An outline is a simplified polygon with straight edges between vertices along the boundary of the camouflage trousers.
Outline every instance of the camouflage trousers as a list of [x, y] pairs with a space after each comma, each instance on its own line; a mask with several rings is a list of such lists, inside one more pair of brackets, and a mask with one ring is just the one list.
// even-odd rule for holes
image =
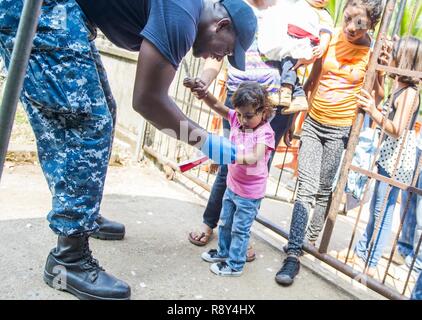
[[[75, 0], [44, 0], [42, 11], [21, 95], [21, 100], [36, 137], [39, 160], [52, 195], [52, 208], [48, 215], [48, 219], [51, 229], [57, 234], [65, 236], [94, 232], [99, 228], [95, 221], [98, 216], [112, 143], [116, 111], [116, 107], [99, 54], [93, 42], [86, 18]], [[23, 0], [0, 0], [0, 54], [8, 68], [23, 4]]]

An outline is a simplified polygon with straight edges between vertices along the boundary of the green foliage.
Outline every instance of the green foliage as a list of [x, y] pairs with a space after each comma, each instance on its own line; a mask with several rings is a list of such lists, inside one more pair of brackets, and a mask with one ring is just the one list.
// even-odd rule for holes
[[327, 8], [333, 18], [334, 22], [334, 25], [337, 26], [341, 23], [342, 14], [344, 5], [345, 4], [345, 0], [331, 0], [328, 5]]
[[[408, 34], [410, 27], [410, 34], [422, 40], [422, 2], [419, 0], [407, 0], [406, 5], [403, 16], [401, 22], [399, 35], [404, 36]], [[412, 16], [415, 12], [415, 18], [412, 24]]]

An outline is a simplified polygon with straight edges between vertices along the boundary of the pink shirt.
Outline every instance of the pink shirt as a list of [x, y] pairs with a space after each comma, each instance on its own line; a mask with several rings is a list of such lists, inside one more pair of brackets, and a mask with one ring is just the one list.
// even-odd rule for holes
[[266, 183], [268, 175], [268, 169], [267, 165], [270, 157], [271, 152], [275, 147], [275, 135], [273, 130], [268, 122], [251, 131], [243, 132], [240, 130], [241, 125], [237, 118], [235, 110], [229, 110], [228, 119], [231, 127], [230, 136], [230, 140], [236, 145], [238, 154], [242, 152], [246, 154], [254, 151], [256, 144], [261, 143], [267, 146], [264, 158], [255, 164], [232, 164], [228, 165], [227, 187], [236, 194], [242, 197], [250, 199], [262, 199], [265, 195], [266, 187]]

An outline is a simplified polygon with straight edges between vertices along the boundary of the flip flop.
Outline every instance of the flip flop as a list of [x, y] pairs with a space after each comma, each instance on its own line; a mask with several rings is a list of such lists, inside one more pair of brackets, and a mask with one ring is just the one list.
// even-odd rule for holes
[[[256, 254], [254, 250], [253, 255], [248, 255], [247, 253], [246, 258], [246, 262], [251, 262], [255, 260], [256, 258]], [[252, 249], [252, 247], [248, 247], [248, 248], [247, 252]]]
[[[193, 235], [194, 232], [190, 232], [188, 238], [189, 241], [193, 244], [199, 246], [204, 246], [207, 244], [208, 244], [212, 237], [213, 233], [209, 234], [204, 233], [206, 232], [201, 232], [201, 233], [198, 239], [195, 239]], [[204, 241], [201, 241], [202, 240]]]

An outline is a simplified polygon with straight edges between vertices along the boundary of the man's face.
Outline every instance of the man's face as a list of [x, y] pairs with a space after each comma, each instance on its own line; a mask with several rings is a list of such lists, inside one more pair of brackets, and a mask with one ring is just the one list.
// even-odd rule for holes
[[197, 36], [193, 45], [193, 54], [195, 57], [208, 58], [212, 58], [216, 59], [220, 61], [227, 55], [232, 55], [234, 51], [236, 37], [234, 32], [232, 28], [230, 27], [231, 23], [229, 19], [223, 19], [214, 23], [207, 28], [203, 28], [202, 30], [199, 30]]

